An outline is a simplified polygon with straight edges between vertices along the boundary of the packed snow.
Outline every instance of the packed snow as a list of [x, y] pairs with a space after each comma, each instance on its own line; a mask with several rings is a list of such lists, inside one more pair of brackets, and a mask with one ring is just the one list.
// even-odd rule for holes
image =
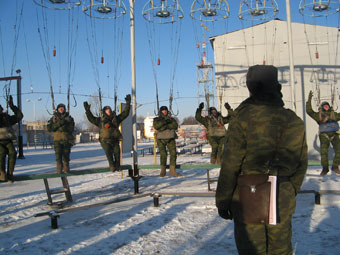
[[[153, 198], [148, 195], [136, 198], [134, 192], [134, 183], [124, 170], [123, 176], [118, 172], [111, 172], [68, 177], [73, 199], [73, 203], [67, 203], [60, 209], [47, 205], [47, 197], [43, 180], [18, 181], [12, 184], [0, 182], [0, 254], [163, 254], [179, 254], [202, 255], [237, 254], [233, 234], [233, 222], [224, 220], [218, 216], [214, 196], [180, 196], [164, 195], [159, 198], [159, 207], [154, 207]], [[340, 254], [340, 194], [321, 194], [321, 205], [315, 204], [314, 193], [298, 194], [296, 212], [293, 218], [293, 245], [295, 254], [321, 255]], [[181, 176], [177, 178], [167, 176], [163, 178], [159, 177], [159, 170], [142, 169], [140, 173], [139, 190], [140, 194], [159, 192], [191, 192], [208, 193], [207, 170], [201, 169], [177, 170]], [[15, 171], [15, 175], [55, 172], [55, 158], [53, 149], [24, 148], [25, 159], [18, 159]], [[103, 150], [98, 143], [77, 145], [72, 148], [70, 167], [72, 171], [108, 166]], [[320, 166], [309, 166], [302, 190], [339, 190], [339, 176], [332, 172], [324, 177], [319, 176]], [[208, 164], [209, 154], [187, 154], [178, 155], [178, 164]], [[66, 211], [59, 214], [57, 229], [51, 229], [51, 220], [48, 216], [34, 217], [38, 213], [82, 207], [83, 209]], [[154, 155], [138, 156], [138, 165], [150, 165], [154, 163]], [[61, 187], [61, 178], [54, 178], [48, 180], [51, 188]], [[131, 154], [124, 154], [123, 164], [132, 164]], [[53, 202], [66, 200], [64, 194], [53, 195]], [[211, 169], [209, 177], [218, 178], [219, 169]], [[114, 201], [135, 196], [135, 198], [116, 203]], [[217, 187], [215, 181], [211, 188]]]

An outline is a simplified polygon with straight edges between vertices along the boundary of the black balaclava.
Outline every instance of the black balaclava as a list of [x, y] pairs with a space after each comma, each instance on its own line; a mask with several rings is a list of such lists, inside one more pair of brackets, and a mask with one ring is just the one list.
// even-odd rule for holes
[[284, 104], [282, 100], [281, 85], [278, 81], [278, 71], [276, 67], [269, 65], [256, 65], [250, 67], [247, 73], [246, 80], [247, 87], [251, 94], [249, 99], [257, 104], [261, 104], [272, 105], [283, 106]]

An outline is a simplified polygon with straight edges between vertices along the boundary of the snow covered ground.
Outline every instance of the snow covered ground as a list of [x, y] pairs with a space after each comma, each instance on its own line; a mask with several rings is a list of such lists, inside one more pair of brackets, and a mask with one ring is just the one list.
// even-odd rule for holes
[[[51, 221], [48, 216], [34, 217], [35, 214], [52, 210], [48, 205], [43, 180], [34, 180], [16, 182], [12, 184], [0, 183], [0, 254], [148, 254], [179, 254], [202, 255], [237, 254], [233, 236], [233, 222], [221, 219], [217, 213], [214, 196], [206, 197], [163, 196], [159, 198], [160, 207], [154, 207], [152, 198], [148, 196], [121, 202], [61, 213], [58, 222], [59, 229], [51, 229]], [[321, 205], [314, 204], [314, 194], [298, 194], [297, 209], [293, 219], [293, 246], [296, 254], [323, 255], [340, 254], [340, 194], [321, 195]], [[133, 195], [134, 189], [133, 181], [127, 177], [126, 170], [122, 179], [120, 173], [103, 173], [69, 177], [73, 202], [64, 208], [70, 208], [111, 201]], [[159, 177], [159, 170], [141, 170], [140, 193], [161, 192], [207, 192], [207, 178], [205, 169], [195, 169], [191, 170], [177, 170], [182, 175], [177, 178]], [[15, 175], [39, 173], [55, 171], [54, 153], [52, 149], [24, 149], [25, 159], [17, 161]], [[99, 144], [86, 144], [73, 146], [71, 157], [71, 170], [76, 170], [108, 166], [104, 153]], [[340, 190], [339, 183], [340, 177], [333, 172], [322, 178], [319, 175], [320, 167], [309, 166], [302, 190]], [[209, 162], [209, 155], [188, 155], [178, 156], [178, 164], [203, 164]], [[137, 158], [140, 165], [153, 164], [154, 160], [152, 155]], [[49, 179], [50, 187], [61, 187], [61, 182], [59, 178]], [[132, 164], [130, 155], [124, 155], [123, 164]], [[53, 195], [53, 201], [64, 200], [65, 195]], [[220, 169], [214, 169], [209, 173], [213, 177], [217, 177]]]

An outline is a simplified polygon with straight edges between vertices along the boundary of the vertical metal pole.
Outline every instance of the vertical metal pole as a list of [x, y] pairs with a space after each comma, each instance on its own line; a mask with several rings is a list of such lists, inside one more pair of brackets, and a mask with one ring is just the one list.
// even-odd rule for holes
[[295, 87], [295, 79], [294, 70], [293, 47], [292, 32], [291, 19], [290, 4], [290, 0], [286, 0], [286, 7], [287, 23], [288, 43], [289, 56], [290, 76], [291, 93], [292, 109], [295, 113], [296, 111], [296, 106]]
[[37, 138], [36, 129], [37, 125], [36, 127], [36, 104], [34, 100], [32, 100], [33, 104], [34, 116], [34, 145], [36, 150], [36, 142]]
[[[23, 152], [23, 145], [22, 128], [22, 121], [21, 119], [18, 123], [18, 150], [19, 152], [18, 157], [19, 159], [23, 159], [25, 158]], [[17, 80], [17, 105], [20, 111], [22, 111], [21, 96], [21, 76], [19, 76], [19, 77]]]
[[136, 84], [135, 51], [135, 29], [134, 10], [134, 6], [135, 0], [129, 0], [130, 8], [130, 40], [131, 62], [131, 76], [132, 98], [132, 116], [133, 138], [133, 152], [132, 150], [133, 158], [133, 163], [134, 175], [138, 175], [137, 166], [138, 162], [137, 153], [137, 137], [136, 116]]

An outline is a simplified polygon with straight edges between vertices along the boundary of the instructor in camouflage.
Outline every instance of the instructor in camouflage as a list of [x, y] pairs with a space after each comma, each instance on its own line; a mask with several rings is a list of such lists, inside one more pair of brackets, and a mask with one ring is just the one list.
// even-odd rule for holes
[[[240, 255], [258, 254], [279, 255], [289, 255], [293, 254], [291, 241], [292, 237], [292, 218], [296, 205], [296, 196], [302, 184], [307, 168], [307, 147], [305, 137], [305, 129], [303, 121], [292, 111], [284, 108], [281, 91], [281, 86], [278, 82], [278, 76], [277, 69], [273, 66], [256, 65], [249, 68], [246, 83], [251, 96], [242, 102], [236, 110], [228, 129], [225, 148], [216, 192], [216, 206], [221, 217], [229, 220], [234, 219], [234, 234], [237, 248]], [[254, 178], [260, 175], [273, 175], [278, 177], [277, 187], [278, 198], [277, 207], [277, 213], [278, 221], [276, 225], [271, 225], [264, 223], [245, 223], [243, 211], [245, 206], [241, 206], [239, 181], [241, 177]], [[256, 193], [260, 186], [248, 187], [249, 192]], [[257, 215], [259, 211], [251, 211], [252, 215]], [[245, 203], [252, 202], [246, 199]]]
[[207, 139], [212, 149], [210, 160], [211, 165], [216, 163], [219, 164], [221, 163], [221, 157], [224, 147], [224, 140], [226, 133], [225, 124], [229, 123], [231, 117], [233, 113], [233, 111], [228, 103], [224, 105], [228, 112], [228, 116], [224, 117], [217, 111], [215, 107], [210, 107], [208, 111], [208, 116], [202, 117], [202, 110], [204, 107], [203, 101], [196, 110], [195, 119], [203, 125], [204, 125], [207, 130]]
[[110, 172], [121, 171], [120, 156], [120, 148], [119, 143], [123, 138], [121, 133], [119, 127], [123, 120], [128, 117], [130, 110], [131, 99], [131, 95], [126, 95], [125, 99], [126, 103], [123, 111], [118, 115], [116, 115], [116, 112], [112, 110], [110, 106], [105, 106], [102, 111], [102, 117], [95, 117], [92, 113], [90, 109], [88, 102], [84, 102], [84, 107], [86, 111], [86, 115], [89, 121], [100, 129], [100, 138], [99, 138], [101, 145], [105, 152], [107, 159], [109, 163]]
[[169, 175], [176, 177], [180, 175], [176, 171], [176, 144], [175, 139], [177, 138], [176, 131], [178, 127], [178, 123], [170, 114], [166, 106], [159, 107], [160, 108], [158, 117], [154, 118], [153, 122], [153, 126], [156, 131], [157, 144], [160, 154], [161, 168], [160, 177], [164, 177], [166, 174], [167, 150], [168, 147], [170, 154], [170, 168]]
[[70, 172], [70, 167], [69, 167], [71, 148], [74, 144], [74, 140], [73, 133], [75, 125], [74, 119], [70, 116], [66, 109], [65, 105], [61, 103], [57, 105], [56, 111], [54, 113], [52, 118], [48, 122], [47, 127], [48, 131], [53, 133], [53, 141], [56, 158], [56, 172], [60, 174], [63, 170], [65, 174]]
[[308, 115], [319, 124], [319, 132], [321, 160], [322, 170], [320, 174], [322, 176], [326, 175], [329, 171], [329, 163], [328, 155], [330, 143], [332, 144], [335, 154], [332, 165], [332, 170], [338, 174], [340, 174], [339, 166], [340, 162], [340, 140], [338, 132], [339, 127], [337, 122], [340, 120], [340, 113], [336, 113], [333, 109], [328, 102], [323, 102], [320, 107], [318, 112], [313, 111], [311, 102], [313, 95], [312, 91], [310, 91], [308, 99], [306, 103], [306, 110]]
[[[14, 113], [14, 115], [9, 115], [8, 113], [4, 112], [2, 107], [0, 104], [0, 181], [4, 181], [13, 182], [13, 174], [16, 162], [16, 156], [17, 154], [13, 142], [16, 138], [14, 131], [12, 126], [18, 122], [23, 119], [23, 115], [19, 108], [14, 105], [12, 96], [10, 96], [8, 104], [11, 109]], [[6, 157], [8, 154], [7, 175], [6, 172]]]

